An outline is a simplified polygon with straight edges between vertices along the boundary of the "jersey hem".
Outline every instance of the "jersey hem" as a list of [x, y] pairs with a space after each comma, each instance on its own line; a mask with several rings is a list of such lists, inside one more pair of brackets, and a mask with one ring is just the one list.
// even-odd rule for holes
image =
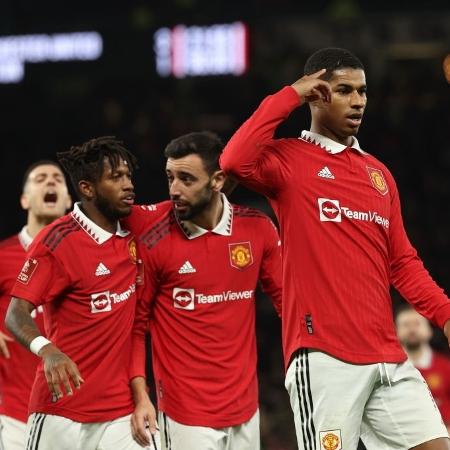
[[400, 363], [406, 361], [407, 357], [403, 350], [398, 350], [397, 352], [381, 353], [357, 353], [345, 351], [323, 343], [319, 341], [313, 341], [305, 342], [303, 340], [293, 347], [293, 350], [288, 352], [285, 356], [285, 370], [287, 371], [290, 362], [296, 351], [302, 348], [306, 348], [324, 352], [335, 358], [351, 364], [372, 364], [384, 362], [385, 363]]
[[[199, 414], [188, 408], [192, 415], [190, 416], [184, 416], [176, 413], [172, 414], [169, 408], [159, 408], [160, 411], [164, 413], [173, 420], [183, 425], [192, 426], [197, 426], [213, 428], [221, 428], [241, 425], [249, 421], [254, 416], [258, 409], [258, 404], [254, 408], [238, 415], [231, 415], [218, 421], [216, 415], [212, 414], [211, 415]], [[195, 420], [192, 420], [194, 416]]]
[[73, 421], [83, 423], [97, 423], [108, 422], [128, 415], [133, 413], [135, 407], [131, 407], [127, 408], [124, 408], [108, 414], [106, 413], [101, 414], [99, 413], [90, 413], [82, 414], [78, 411], [74, 411], [70, 409], [53, 407], [52, 408], [44, 407], [37, 407], [29, 411], [29, 415], [36, 413], [44, 413], [42, 414], [61, 416]]
[[13, 411], [6, 409], [0, 409], [0, 416], [5, 416], [14, 419], [23, 423], [26, 424], [28, 419], [28, 414], [26, 413], [17, 413]]

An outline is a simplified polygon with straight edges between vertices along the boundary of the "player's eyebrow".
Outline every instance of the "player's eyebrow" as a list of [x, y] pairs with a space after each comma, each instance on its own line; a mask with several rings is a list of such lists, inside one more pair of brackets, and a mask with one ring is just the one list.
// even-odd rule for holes
[[337, 88], [355, 89], [359, 90], [362, 89], [367, 89], [367, 85], [365, 84], [363, 84], [359, 86], [355, 86], [351, 84], [347, 83], [340, 83], [335, 86]]
[[188, 177], [195, 178], [197, 177], [193, 174], [189, 172], [181, 171], [179, 172], [178, 173], [179, 176], [183, 176]]

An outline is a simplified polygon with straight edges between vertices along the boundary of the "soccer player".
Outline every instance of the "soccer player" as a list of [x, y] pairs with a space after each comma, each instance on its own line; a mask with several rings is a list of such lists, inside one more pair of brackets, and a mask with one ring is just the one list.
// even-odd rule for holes
[[[165, 149], [167, 175], [172, 208], [154, 225], [153, 213], [148, 214], [147, 224], [143, 214], [127, 218], [129, 229], [138, 231], [146, 277], [144, 301], [138, 303], [133, 349], [135, 358], [131, 373], [134, 377], [132, 384], [138, 402], [132, 421], [135, 437], [143, 445], [149, 442], [143, 425], [151, 420], [152, 409], [146, 392], [144, 334], [150, 325], [154, 376], [158, 401], [162, 447], [168, 450], [219, 450], [224, 449], [255, 450], [260, 449], [255, 326], [255, 290], [259, 280], [279, 313], [281, 306], [281, 259], [278, 233], [269, 218], [257, 210], [231, 204], [221, 190], [226, 179], [218, 164], [223, 145], [218, 136], [208, 132], [195, 132], [173, 139]], [[156, 205], [160, 211], [165, 205]]]
[[[396, 337], [389, 289], [391, 284], [422, 314], [444, 329], [446, 335], [450, 340], [450, 300], [429, 275], [408, 239], [403, 225], [398, 191], [393, 176], [382, 163], [362, 149], [355, 137], [360, 126], [367, 101], [367, 89], [364, 67], [357, 57], [345, 49], [327, 48], [315, 52], [306, 62], [304, 76], [293, 84], [266, 98], [254, 113], [231, 138], [221, 158], [221, 168], [243, 183], [267, 196], [280, 222], [283, 260], [283, 343], [286, 367], [286, 383], [294, 414], [299, 449], [351, 450], [356, 448], [361, 428], [366, 446], [378, 449], [449, 449], [447, 430], [420, 374], [407, 359]], [[310, 106], [312, 120], [310, 129], [294, 139], [274, 139], [274, 132], [293, 110], [306, 103]]]
[[[39, 359], [12, 339], [3, 326], [6, 310], [10, 301], [10, 293], [19, 272], [26, 258], [26, 252], [33, 239], [43, 227], [65, 214], [66, 210], [71, 207], [71, 200], [62, 170], [56, 162], [48, 160], [40, 160], [29, 166], [25, 173], [20, 201], [22, 207], [27, 213], [27, 222], [20, 232], [0, 242], [0, 322], [1, 326], [0, 339], [0, 447], [9, 450], [23, 450], [25, 446], [25, 435], [28, 412], [28, 402], [32, 385]], [[33, 311], [35, 321], [42, 333], [44, 329], [41, 307]]]
[[419, 314], [410, 305], [405, 305], [397, 312], [396, 319], [397, 334], [401, 343], [413, 365], [419, 370], [426, 381], [438, 406], [446, 426], [450, 431], [450, 362], [449, 358], [435, 351], [431, 348], [430, 343], [433, 333], [429, 321]]
[[[131, 330], [135, 315], [136, 291], [140, 277], [135, 238], [120, 226], [119, 219], [130, 213], [134, 198], [131, 176], [137, 161], [121, 142], [109, 136], [91, 140], [80, 146], [58, 154], [58, 159], [69, 175], [82, 201], [76, 203], [72, 212], [44, 228], [33, 241], [28, 253], [28, 258], [20, 273], [12, 291], [13, 296], [6, 317], [6, 326], [20, 343], [42, 358], [32, 390], [29, 408], [31, 414], [28, 421], [27, 448], [43, 450], [65, 449], [102, 450], [130, 450], [140, 448], [131, 435], [130, 418], [134, 405], [129, 384], [129, 357], [131, 349]], [[48, 340], [43, 337], [29, 313], [38, 305], [43, 305]]]

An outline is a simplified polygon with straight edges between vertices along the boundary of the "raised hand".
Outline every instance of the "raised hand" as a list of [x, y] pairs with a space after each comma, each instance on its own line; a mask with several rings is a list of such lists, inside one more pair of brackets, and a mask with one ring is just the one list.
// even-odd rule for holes
[[331, 88], [328, 82], [319, 78], [326, 73], [326, 69], [322, 69], [310, 75], [306, 75], [301, 78], [291, 85], [300, 97], [301, 102], [311, 102], [317, 100], [322, 100], [327, 103], [331, 103]]

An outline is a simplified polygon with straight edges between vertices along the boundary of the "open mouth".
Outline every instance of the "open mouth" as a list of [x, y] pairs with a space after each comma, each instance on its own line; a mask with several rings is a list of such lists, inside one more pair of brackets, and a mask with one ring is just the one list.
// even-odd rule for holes
[[58, 199], [58, 196], [56, 192], [47, 192], [44, 196], [44, 205], [47, 206], [51, 207], [55, 206], [56, 203]]

